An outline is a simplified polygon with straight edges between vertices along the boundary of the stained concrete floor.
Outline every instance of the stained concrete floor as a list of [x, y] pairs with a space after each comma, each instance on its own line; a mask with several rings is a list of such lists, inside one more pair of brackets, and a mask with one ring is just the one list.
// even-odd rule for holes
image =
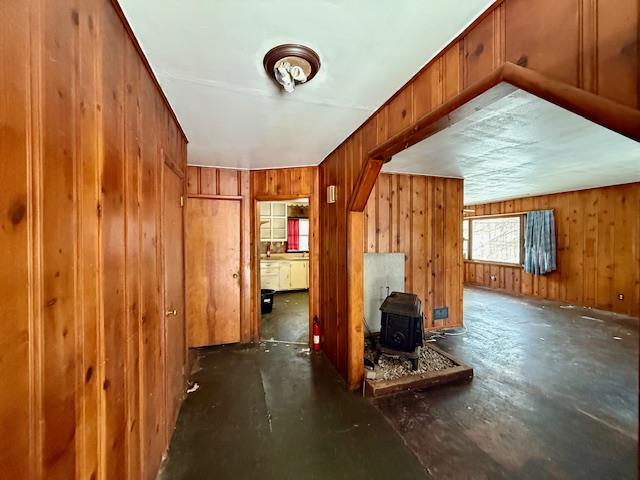
[[617, 479], [636, 478], [638, 438], [638, 320], [583, 308], [568, 308], [568, 304], [519, 298], [479, 289], [465, 288], [465, 319], [467, 334], [439, 339], [437, 345], [474, 367], [475, 377], [471, 383], [417, 393], [408, 393], [376, 400], [375, 404], [394, 426], [420, 460], [430, 478], [501, 479]]
[[264, 342], [255, 346], [197, 349], [191, 382], [197, 382], [200, 389], [187, 395], [159, 479], [380, 479], [550, 479], [617, 479], [636, 478], [638, 415], [638, 320], [581, 308], [561, 308], [567, 304], [519, 298], [479, 289], [465, 288], [465, 334], [441, 338], [436, 344], [475, 367], [473, 382], [368, 401], [346, 390], [343, 382], [323, 354], [309, 354], [303, 346]]
[[390, 425], [369, 401], [346, 390], [344, 383], [323, 354], [309, 352], [307, 347], [279, 343], [263, 342], [257, 346], [199, 349], [194, 352], [194, 371], [191, 380], [199, 385], [198, 390], [188, 394], [182, 406], [169, 451], [158, 478], [162, 480], [235, 479], [367, 479], [415, 479], [424, 477], [424, 470]]
[[308, 343], [309, 327], [309, 316], [308, 309], [309, 295], [307, 291], [301, 292], [282, 292], [276, 293], [274, 300], [273, 309], [271, 313], [263, 314], [261, 320], [261, 338], [283, 341]]

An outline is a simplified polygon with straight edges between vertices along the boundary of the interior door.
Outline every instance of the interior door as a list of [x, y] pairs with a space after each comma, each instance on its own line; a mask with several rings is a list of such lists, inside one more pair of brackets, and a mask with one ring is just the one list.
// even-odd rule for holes
[[187, 205], [187, 337], [189, 347], [235, 343], [240, 342], [240, 314], [241, 296], [240, 285], [241, 237], [241, 202], [237, 200], [190, 198]]
[[185, 296], [184, 265], [184, 221], [182, 204], [183, 186], [183, 180], [169, 167], [165, 164], [164, 169], [163, 191], [163, 254], [164, 260], [165, 324], [166, 380], [166, 405], [169, 418], [168, 428], [173, 428], [184, 389], [186, 347], [185, 342], [185, 310], [184, 306]]

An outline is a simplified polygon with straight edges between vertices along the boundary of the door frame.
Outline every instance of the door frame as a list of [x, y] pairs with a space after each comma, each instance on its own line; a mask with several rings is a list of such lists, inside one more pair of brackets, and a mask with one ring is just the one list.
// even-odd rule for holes
[[165, 184], [167, 169], [170, 174], [174, 175], [181, 181], [181, 207], [182, 229], [180, 233], [182, 240], [183, 286], [182, 294], [183, 300], [183, 322], [184, 350], [182, 360], [182, 389], [183, 393], [186, 385], [188, 366], [187, 324], [186, 313], [186, 255], [185, 234], [186, 180], [186, 175], [169, 156], [165, 149], [161, 148], [162, 167], [160, 171], [160, 196], [159, 227], [160, 248], [161, 298], [162, 337], [164, 354], [162, 359], [164, 374], [163, 382], [164, 386], [164, 408], [166, 420], [172, 420], [166, 422], [168, 436], [176, 423], [177, 412], [169, 412], [169, 383], [168, 356], [167, 319], [166, 312], [168, 308], [166, 294], [166, 233], [167, 229], [164, 214], [166, 208], [165, 199]]
[[259, 202], [296, 200], [297, 199], [307, 199], [309, 203], [310, 240], [309, 245], [309, 289], [308, 312], [309, 319], [308, 324], [308, 345], [311, 346], [313, 341], [313, 325], [314, 317], [320, 318], [319, 305], [319, 239], [319, 203], [315, 192], [311, 194], [287, 195], [281, 194], [257, 195], [253, 197], [251, 206], [252, 210], [251, 249], [251, 266], [252, 278], [251, 287], [252, 323], [255, 327], [255, 339], [260, 341], [261, 327], [260, 273], [260, 214], [258, 206]]

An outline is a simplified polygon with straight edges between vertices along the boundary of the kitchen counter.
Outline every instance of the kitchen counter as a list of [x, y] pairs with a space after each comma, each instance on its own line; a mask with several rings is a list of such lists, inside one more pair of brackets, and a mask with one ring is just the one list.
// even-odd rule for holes
[[291, 253], [289, 254], [273, 254], [269, 257], [263, 254], [259, 257], [261, 261], [308, 261], [309, 257], [307, 253], [301, 254], [303, 253]]

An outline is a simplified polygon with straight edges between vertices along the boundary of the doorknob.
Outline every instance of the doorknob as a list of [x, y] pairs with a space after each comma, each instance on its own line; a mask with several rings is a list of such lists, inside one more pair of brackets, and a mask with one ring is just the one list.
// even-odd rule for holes
[[172, 310], [167, 310], [166, 312], [166, 316], [173, 316], [177, 315], [177, 310], [175, 308]]
[[239, 275], [238, 273], [234, 273], [233, 276], [234, 279], [236, 279], [240, 276]]

